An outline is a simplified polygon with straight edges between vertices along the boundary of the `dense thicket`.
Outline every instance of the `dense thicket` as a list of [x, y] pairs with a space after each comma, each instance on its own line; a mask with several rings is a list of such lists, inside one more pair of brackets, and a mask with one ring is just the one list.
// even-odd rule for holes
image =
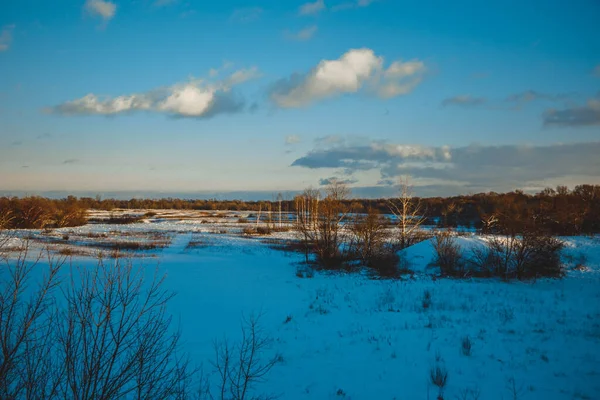
[[13, 198], [0, 197], [0, 229], [22, 228], [27, 229], [39, 229], [57, 227], [70, 227], [83, 225], [87, 223], [86, 212], [86, 207], [82, 201], [72, 196], [65, 199], [56, 200], [39, 197]]
[[[519, 191], [501, 194], [492, 192], [451, 197], [440, 197], [416, 199], [421, 202], [423, 216], [427, 218], [427, 223], [445, 227], [467, 226], [493, 233], [496, 221], [506, 215], [511, 215], [516, 230], [523, 231], [533, 228], [555, 234], [568, 235], [600, 233], [600, 185], [580, 185], [571, 190], [564, 186], [560, 186], [555, 189], [548, 188], [539, 193], [532, 195]], [[0, 198], [0, 223], [10, 220], [8, 227], [39, 228], [47, 226], [70, 226], [86, 223], [81, 210], [92, 209], [108, 210], [121, 209], [167, 209], [190, 210], [225, 210], [272, 211], [294, 212], [295, 204], [293, 199], [266, 201], [214, 200], [190, 200], [169, 198], [159, 199], [138, 199], [124, 200], [92, 198], [76, 198], [70, 195], [67, 199], [54, 200], [37, 197], [17, 198]], [[365, 213], [370, 209], [386, 214], [390, 214], [389, 199], [349, 199], [341, 201], [345, 208], [352, 212]]]

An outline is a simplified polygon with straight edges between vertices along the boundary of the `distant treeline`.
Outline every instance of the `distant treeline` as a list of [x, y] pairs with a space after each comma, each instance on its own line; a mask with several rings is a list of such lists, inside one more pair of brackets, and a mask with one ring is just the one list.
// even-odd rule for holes
[[[515, 230], [522, 231], [533, 228], [555, 234], [568, 235], [600, 233], [600, 185], [580, 185], [571, 190], [564, 186], [559, 186], [555, 189], [548, 188], [539, 193], [531, 195], [520, 191], [499, 194], [494, 192], [448, 197], [414, 198], [413, 201], [421, 203], [421, 208], [429, 224], [441, 227], [452, 227], [465, 226], [486, 231], [493, 231], [495, 222], [510, 217]], [[86, 210], [145, 209], [197, 210], [273, 211], [294, 212], [294, 199], [277, 201], [207, 200], [190, 200], [170, 198], [158, 199], [142, 199], [120, 200], [70, 196], [59, 200], [36, 197], [16, 198], [0, 197], [0, 227], [9, 228], [37, 228], [76, 226], [86, 223]], [[389, 201], [385, 199], [353, 199], [344, 201], [349, 209], [357, 213], [363, 213], [373, 209], [384, 214], [389, 214]]]

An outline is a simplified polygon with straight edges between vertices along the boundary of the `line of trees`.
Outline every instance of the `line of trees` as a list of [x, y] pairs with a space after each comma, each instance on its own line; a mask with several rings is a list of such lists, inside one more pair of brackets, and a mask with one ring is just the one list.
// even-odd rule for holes
[[[466, 226], [486, 232], [493, 232], [495, 221], [503, 215], [518, 215], [523, 225], [535, 224], [537, 228], [557, 235], [574, 235], [600, 233], [600, 185], [580, 185], [571, 190], [564, 186], [546, 189], [534, 195], [518, 191], [500, 194], [493, 192], [451, 197], [415, 198], [421, 206], [417, 213], [426, 219], [422, 223], [444, 227]], [[73, 226], [85, 224], [85, 210], [146, 209], [207, 210], [262, 211], [269, 210], [286, 214], [298, 209], [297, 199], [285, 199], [279, 194], [270, 201], [214, 200], [191, 200], [167, 198], [163, 199], [142, 199], [120, 200], [70, 196], [64, 199], [55, 200], [38, 197], [14, 198], [0, 197], [0, 223], [8, 227], [31, 228]], [[352, 199], [345, 197], [337, 201], [349, 212], [366, 214], [370, 211], [385, 214], [397, 214], [403, 204], [396, 204], [391, 207], [390, 199]]]

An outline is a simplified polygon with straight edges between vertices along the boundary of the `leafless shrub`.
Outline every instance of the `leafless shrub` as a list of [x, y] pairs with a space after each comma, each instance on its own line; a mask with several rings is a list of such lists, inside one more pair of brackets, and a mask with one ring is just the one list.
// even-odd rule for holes
[[509, 392], [510, 398], [513, 400], [518, 400], [524, 393], [523, 387], [521, 386], [517, 387], [517, 385], [516, 381], [514, 377], [509, 377], [511, 378], [508, 378], [506, 383], [506, 387]]
[[432, 384], [438, 388], [438, 395], [437, 400], [443, 400], [443, 394], [445, 387], [447, 383], [448, 376], [448, 372], [446, 368], [440, 362], [430, 369], [430, 380]]
[[345, 184], [335, 180], [325, 188], [326, 195], [322, 200], [319, 190], [306, 189], [303, 194], [295, 198], [296, 218], [296, 229], [304, 246], [306, 262], [309, 262], [309, 252], [315, 252], [316, 261], [322, 268], [331, 269], [341, 269], [346, 267], [347, 255], [343, 253], [349, 249], [344, 245], [344, 237], [342, 233], [342, 223], [346, 218], [348, 209], [343, 201], [349, 196], [349, 190]]
[[135, 269], [130, 261], [119, 259], [109, 263], [99, 258], [96, 266], [89, 268], [82, 267], [72, 271], [70, 285], [64, 291], [66, 309], [61, 316], [61, 322], [58, 327], [57, 338], [65, 370], [60, 389], [65, 398], [92, 398], [105, 399], [129, 397], [142, 398], [179, 398], [183, 396], [182, 383], [187, 381], [191, 373], [187, 359], [177, 355], [179, 338], [179, 333], [171, 333], [171, 319], [166, 313], [166, 304], [174, 294], [160, 288], [163, 280], [155, 276], [151, 282], [145, 282], [143, 269]]
[[385, 230], [386, 222], [384, 218], [373, 210], [369, 210], [366, 215], [358, 214], [355, 219], [351, 224], [350, 229], [353, 235], [353, 250], [357, 255], [363, 264], [370, 267], [373, 259], [385, 251], [385, 244], [386, 234]]
[[266, 355], [273, 341], [265, 335], [259, 324], [260, 316], [243, 320], [242, 329], [242, 339], [238, 344], [232, 345], [229, 341], [225, 340], [215, 343], [215, 358], [213, 363], [218, 379], [217, 387], [209, 389], [209, 398], [221, 400], [270, 399], [275, 397], [255, 395], [256, 385], [264, 381], [267, 375], [276, 364], [281, 361], [281, 356], [277, 354], [270, 356]]
[[463, 258], [461, 246], [457, 244], [451, 231], [443, 231], [437, 233], [433, 242], [435, 253], [435, 258], [432, 264], [439, 267], [443, 276], [456, 276], [465, 277], [465, 264]]
[[461, 351], [463, 355], [467, 357], [471, 355], [472, 346], [472, 342], [469, 336], [466, 336], [462, 338], [461, 343]]
[[488, 242], [488, 249], [489, 253], [486, 259], [488, 272], [494, 276], [499, 276], [505, 279], [529, 279], [541, 277], [561, 277], [564, 273], [561, 258], [561, 252], [564, 247], [564, 243], [555, 237], [537, 232], [527, 232], [521, 236], [513, 235], [494, 237]]

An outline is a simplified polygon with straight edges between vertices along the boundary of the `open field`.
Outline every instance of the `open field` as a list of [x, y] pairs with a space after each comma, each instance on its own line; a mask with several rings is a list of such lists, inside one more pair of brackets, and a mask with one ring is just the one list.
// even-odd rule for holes
[[[273, 341], [268, 351], [282, 357], [265, 381], [254, 388], [257, 394], [276, 395], [283, 399], [437, 399], [440, 390], [431, 383], [430, 371], [438, 367], [448, 375], [442, 398], [446, 399], [597, 399], [600, 394], [600, 237], [567, 237], [563, 258], [569, 269], [565, 278], [509, 283], [494, 279], [439, 279], [435, 269], [427, 266], [434, 254], [429, 240], [404, 250], [414, 272], [398, 280], [378, 280], [359, 274], [312, 272], [301, 275], [303, 254], [277, 249], [276, 243], [294, 239], [294, 232], [275, 232], [267, 237], [242, 235], [245, 227], [256, 225], [256, 213], [236, 212], [152, 211], [141, 210], [117, 213], [93, 212], [90, 216], [96, 222], [79, 228], [63, 228], [50, 231], [13, 231], [3, 254], [10, 259], [27, 244], [31, 255], [46, 246], [54, 253], [72, 256], [72, 264], [91, 265], [100, 250], [107, 255], [131, 256], [135, 265], [166, 275], [165, 286], [177, 293], [168, 306], [181, 330], [185, 351], [210, 374], [214, 340], [224, 337], [238, 339], [241, 318], [262, 313], [261, 324]], [[140, 218], [135, 223], [102, 223], [123, 216]], [[464, 241], [486, 240], [473, 234]], [[586, 265], [573, 268], [583, 256]]]

